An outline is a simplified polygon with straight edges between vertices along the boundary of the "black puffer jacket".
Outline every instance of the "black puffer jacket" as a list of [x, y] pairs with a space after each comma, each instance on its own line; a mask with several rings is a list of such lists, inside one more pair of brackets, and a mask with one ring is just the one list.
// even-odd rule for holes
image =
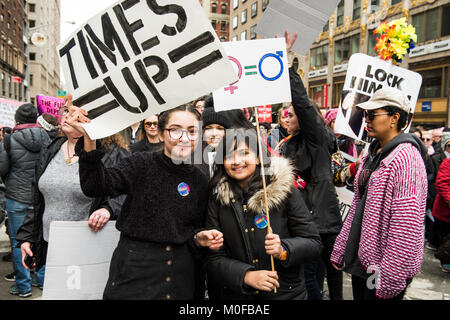
[[272, 232], [279, 235], [283, 246], [288, 250], [288, 257], [286, 261], [275, 260], [275, 269], [278, 273], [280, 286], [277, 294], [258, 291], [244, 285], [244, 278], [247, 271], [264, 270], [271, 270], [270, 256], [266, 254], [263, 242], [268, 229], [258, 229], [254, 223], [255, 215], [265, 213], [264, 194], [263, 190], [259, 190], [250, 197], [246, 205], [237, 199], [232, 190], [227, 177], [222, 178], [216, 189], [216, 194], [210, 198], [207, 217], [206, 228], [220, 230], [224, 235], [224, 246], [218, 251], [210, 251], [205, 266], [208, 277], [208, 287], [211, 299], [280, 299], [284, 300], [297, 299], [306, 299], [305, 283], [302, 264], [317, 260], [320, 256], [322, 247], [320, 237], [315, 225], [298, 190], [293, 187], [293, 168], [287, 159], [281, 158], [271, 158], [271, 182], [267, 187], [267, 194]]
[[4, 180], [6, 188], [6, 197], [15, 201], [30, 205], [32, 204], [33, 200], [32, 183], [35, 177], [35, 167], [42, 147], [50, 142], [48, 134], [41, 128], [27, 128], [13, 133], [10, 137], [10, 153], [6, 152], [3, 142], [0, 146], [0, 174]]
[[337, 194], [332, 179], [330, 145], [330, 133], [325, 126], [314, 107], [309, 101], [306, 90], [299, 75], [292, 68], [289, 70], [290, 76], [292, 99], [292, 104], [299, 122], [300, 130], [287, 142], [282, 154], [293, 161], [297, 173], [306, 181], [307, 185], [302, 194], [307, 205], [311, 212], [321, 234], [338, 234], [342, 226], [342, 219], [340, 215]]
[[[47, 147], [41, 151], [39, 161], [36, 170], [36, 177], [33, 183], [34, 199], [34, 211], [30, 214], [26, 216], [22, 226], [17, 233], [16, 239], [18, 242], [18, 247], [25, 242], [30, 242], [32, 245], [32, 250], [37, 259], [37, 270], [45, 264], [47, 252], [47, 244], [43, 237], [43, 226], [42, 222], [45, 206], [44, 197], [37, 187], [40, 178], [51, 161], [59, 151], [61, 147], [68, 139], [64, 137], [54, 139]], [[120, 212], [121, 208], [126, 196], [123, 195], [113, 198], [104, 197], [96, 198], [90, 210], [90, 214], [101, 208], [106, 208], [111, 214], [110, 220], [116, 220]], [[114, 144], [111, 144], [112, 149], [105, 154], [102, 160], [106, 167], [113, 166], [121, 160], [129, 155], [127, 151], [118, 147]]]

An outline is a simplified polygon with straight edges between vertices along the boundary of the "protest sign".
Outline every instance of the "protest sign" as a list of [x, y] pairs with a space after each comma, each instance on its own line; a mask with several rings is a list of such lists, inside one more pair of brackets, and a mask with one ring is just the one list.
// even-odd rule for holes
[[45, 113], [50, 114], [58, 118], [58, 122], [61, 122], [60, 109], [64, 106], [65, 102], [65, 100], [64, 99], [48, 96], [41, 95], [37, 95], [36, 98], [36, 102], [38, 110], [38, 114], [41, 115]]
[[272, 105], [267, 105], [265, 106], [259, 106], [258, 109], [258, 118], [260, 123], [272, 123]]
[[188, 102], [236, 80], [236, 75], [214, 30], [198, 0], [175, 0], [171, 1], [141, 0], [128, 0], [118, 2], [89, 20], [57, 48], [69, 91], [74, 96], [74, 105], [81, 107], [88, 111], [91, 123], [84, 126], [91, 139], [96, 139], [111, 135], [145, 118]]
[[339, 205], [341, 217], [342, 217], [342, 221], [345, 221], [347, 217], [350, 210], [354, 195], [354, 193], [346, 188], [347, 187], [336, 187], [336, 192], [338, 196]]
[[283, 37], [276, 39], [270, 39], [227, 42], [223, 44], [229, 59], [232, 63], [238, 76], [238, 81], [228, 83], [228, 85], [213, 92], [214, 104], [215, 111], [220, 111], [265, 105], [291, 101], [291, 96], [285, 40]]
[[14, 127], [14, 118], [17, 108], [24, 103], [22, 102], [0, 98], [0, 127]]
[[256, 33], [264, 38], [271, 38], [277, 35], [284, 35], [286, 29], [292, 34], [298, 33], [300, 36], [300, 41], [296, 41], [293, 46], [292, 51], [296, 52], [301, 55], [306, 55], [312, 44], [316, 39], [329, 19], [332, 13], [337, 7], [339, 0], [279, 0], [270, 2], [256, 28]]
[[397, 88], [406, 94], [410, 101], [410, 113], [409, 120], [411, 120], [415, 109], [422, 81], [421, 75], [417, 73], [391, 64], [378, 58], [359, 53], [351, 56], [348, 66], [347, 75], [344, 85], [338, 113], [335, 124], [335, 133], [342, 134], [365, 142], [369, 142], [365, 128], [366, 124], [361, 110], [357, 110], [355, 106], [369, 100], [372, 95], [378, 90], [386, 86]]
[[102, 230], [95, 234], [88, 226], [87, 220], [81, 222], [52, 222], [50, 226], [49, 242], [45, 274], [43, 296], [43, 300], [95, 300], [102, 299], [104, 289], [106, 285], [109, 273], [109, 267], [113, 252], [117, 245], [120, 237], [120, 233], [115, 227], [115, 221], [108, 222]]

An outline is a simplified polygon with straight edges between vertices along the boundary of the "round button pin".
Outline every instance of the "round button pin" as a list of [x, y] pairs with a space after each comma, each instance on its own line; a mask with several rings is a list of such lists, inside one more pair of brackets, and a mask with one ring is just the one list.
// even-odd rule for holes
[[183, 182], [178, 185], [178, 190], [179, 194], [183, 197], [187, 197], [190, 193], [190, 188], [188, 184]]

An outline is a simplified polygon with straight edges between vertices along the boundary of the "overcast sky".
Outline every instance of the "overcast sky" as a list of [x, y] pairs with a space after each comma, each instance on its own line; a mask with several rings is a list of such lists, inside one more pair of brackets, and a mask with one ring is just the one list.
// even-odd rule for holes
[[[105, 9], [118, 1], [119, 0], [61, 0], [61, 42], [65, 41], [70, 35], [73, 32], [78, 28], [86, 21], [90, 18], [94, 16], [101, 11]], [[73, 25], [64, 22], [73, 21], [77, 24]]]

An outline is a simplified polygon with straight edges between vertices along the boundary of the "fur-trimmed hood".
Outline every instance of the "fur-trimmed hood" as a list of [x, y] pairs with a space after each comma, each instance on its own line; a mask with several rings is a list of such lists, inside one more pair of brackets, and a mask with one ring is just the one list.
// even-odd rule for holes
[[[294, 168], [288, 159], [276, 157], [273, 157], [269, 159], [271, 164], [268, 169], [271, 177], [271, 182], [267, 187], [267, 198], [269, 211], [281, 205], [288, 197], [292, 192], [294, 172]], [[228, 176], [224, 176], [217, 185], [216, 198], [222, 206], [230, 206], [232, 201], [235, 197], [230, 185]], [[247, 205], [249, 209], [255, 212], [265, 212], [264, 190], [261, 189], [254, 194], [249, 200]]]

